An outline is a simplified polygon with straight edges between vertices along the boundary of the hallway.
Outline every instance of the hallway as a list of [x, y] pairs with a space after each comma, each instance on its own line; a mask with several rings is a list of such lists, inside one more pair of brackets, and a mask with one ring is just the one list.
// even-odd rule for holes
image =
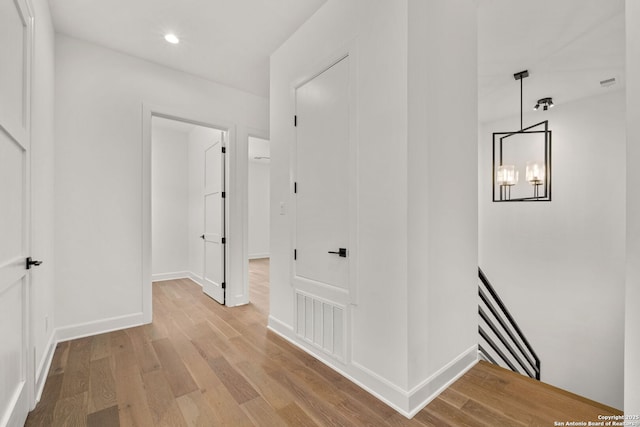
[[187, 279], [154, 283], [154, 320], [152, 324], [58, 344], [42, 400], [26, 421], [28, 426], [87, 425], [91, 426], [144, 425], [152, 426], [219, 425], [357, 425], [365, 423], [384, 425], [384, 420], [403, 419], [400, 415], [350, 382], [266, 329], [267, 316], [264, 303], [229, 309], [218, 304], [204, 295], [199, 287]]
[[266, 329], [268, 302], [268, 260], [252, 261], [252, 290], [255, 303], [244, 307], [227, 308], [206, 297], [198, 286], [186, 279], [154, 283], [154, 320], [152, 324], [61, 343], [57, 347], [42, 399], [27, 421], [27, 426], [210, 426], [214, 425], [245, 426], [311, 425], [444, 426], [553, 425], [553, 421], [580, 420], [597, 420], [598, 415], [619, 414], [612, 409], [482, 362], [471, 370], [410, 421], [337, 373]]

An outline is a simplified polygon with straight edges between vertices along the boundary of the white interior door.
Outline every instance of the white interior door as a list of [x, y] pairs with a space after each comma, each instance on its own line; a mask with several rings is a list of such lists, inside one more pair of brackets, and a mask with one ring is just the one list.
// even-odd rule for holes
[[204, 282], [203, 291], [221, 304], [225, 304], [225, 189], [225, 159], [224, 132], [220, 139], [204, 149], [204, 190], [203, 194], [204, 202], [204, 233], [202, 237], [204, 241]]
[[313, 293], [318, 295], [321, 289], [331, 289], [349, 293], [349, 234], [350, 210], [349, 206], [350, 180], [349, 168], [350, 158], [349, 64], [350, 58], [346, 57], [300, 87], [296, 91], [295, 216], [294, 246], [295, 250], [294, 273], [294, 283], [304, 289], [314, 288]]
[[30, 160], [29, 153], [29, 91], [32, 18], [24, 1], [0, 1], [0, 8], [0, 425], [22, 425], [28, 413], [33, 385], [33, 371], [29, 356], [29, 277], [25, 262], [29, 249], [29, 199]]

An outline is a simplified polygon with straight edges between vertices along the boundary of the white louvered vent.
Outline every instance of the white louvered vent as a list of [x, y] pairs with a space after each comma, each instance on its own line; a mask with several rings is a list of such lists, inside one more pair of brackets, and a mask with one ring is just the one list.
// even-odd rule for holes
[[297, 314], [296, 321], [296, 331], [297, 335], [309, 343], [338, 359], [344, 362], [345, 358], [345, 348], [344, 337], [345, 331], [344, 308], [324, 300], [319, 299], [303, 293], [296, 292], [296, 310]]

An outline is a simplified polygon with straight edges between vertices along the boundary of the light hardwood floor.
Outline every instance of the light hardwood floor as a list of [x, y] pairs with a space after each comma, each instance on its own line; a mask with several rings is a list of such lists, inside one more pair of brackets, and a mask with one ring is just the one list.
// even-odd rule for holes
[[250, 300], [257, 310], [268, 316], [269, 310], [269, 258], [253, 259], [249, 261], [249, 278]]
[[599, 414], [620, 414], [615, 410], [482, 362], [477, 365], [412, 419], [408, 420], [357, 386], [266, 329], [268, 310], [268, 260], [251, 261], [251, 305], [228, 309], [203, 295], [200, 287], [187, 279], [154, 283], [153, 295], [154, 319], [152, 324], [58, 344], [41, 401], [26, 421], [28, 426], [285, 426], [518, 426], [529, 425], [552, 426], [554, 421], [595, 421]]

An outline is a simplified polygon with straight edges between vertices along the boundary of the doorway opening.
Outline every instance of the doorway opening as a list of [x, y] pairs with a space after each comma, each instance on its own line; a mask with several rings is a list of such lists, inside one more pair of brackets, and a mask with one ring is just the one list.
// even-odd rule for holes
[[202, 286], [203, 292], [221, 304], [225, 304], [226, 227], [225, 184], [226, 167], [225, 160], [228, 131], [181, 120], [152, 115], [151, 122], [151, 276], [153, 282], [171, 280], [190, 279]]
[[270, 249], [270, 153], [269, 140], [260, 137], [248, 136], [248, 201], [247, 205], [248, 213], [248, 265], [249, 299], [260, 311], [268, 315], [269, 311], [269, 271]]

